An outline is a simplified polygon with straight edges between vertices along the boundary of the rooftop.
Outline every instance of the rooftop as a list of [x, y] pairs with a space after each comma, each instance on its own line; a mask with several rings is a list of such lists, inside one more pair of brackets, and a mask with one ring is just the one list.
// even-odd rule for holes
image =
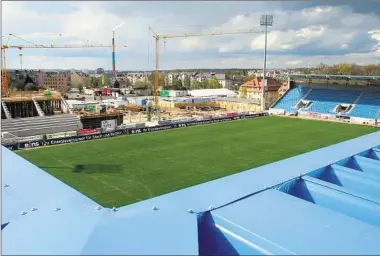
[[2, 146], [2, 181], [2, 236], [3, 254], [54, 254], [182, 254], [186, 255], [209, 254], [380, 254], [379, 239], [380, 233], [380, 131], [371, 134], [216, 180], [116, 209], [103, 208], [96, 203]]

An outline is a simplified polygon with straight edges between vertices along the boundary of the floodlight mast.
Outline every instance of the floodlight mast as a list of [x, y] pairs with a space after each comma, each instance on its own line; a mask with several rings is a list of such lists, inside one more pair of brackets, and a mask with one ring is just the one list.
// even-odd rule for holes
[[265, 94], [267, 87], [266, 76], [266, 72], [267, 46], [267, 35], [268, 27], [273, 25], [273, 15], [261, 15], [260, 20], [260, 25], [265, 27], [265, 37], [264, 56], [264, 64], [263, 71], [262, 86], [261, 88], [262, 92], [261, 105], [262, 111], [265, 111], [266, 108], [265, 103]]

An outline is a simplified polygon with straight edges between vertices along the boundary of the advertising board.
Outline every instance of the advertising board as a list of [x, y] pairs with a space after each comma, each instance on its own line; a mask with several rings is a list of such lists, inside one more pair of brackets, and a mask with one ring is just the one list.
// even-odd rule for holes
[[[136, 134], [166, 130], [198, 125], [225, 122], [242, 119], [254, 118], [262, 116], [268, 116], [268, 113], [260, 113], [258, 114], [253, 114], [230, 117], [225, 117], [213, 119], [203, 120], [195, 120], [184, 122], [172, 124], [168, 124], [150, 127], [140, 128], [128, 128], [120, 130], [109, 132], [93, 134], [81, 135], [78, 130], [78, 136], [67, 137], [63, 138], [55, 138], [51, 139], [17, 143], [13, 144], [3, 145], [11, 150], [16, 150], [39, 147], [43, 146], [56, 145], [98, 139], [106, 138], [123, 135]], [[96, 130], [94, 129], [82, 129], [85, 130]]]
[[113, 131], [116, 129], [116, 119], [111, 119], [113, 120], [103, 120], [101, 123], [101, 127], [104, 132]]

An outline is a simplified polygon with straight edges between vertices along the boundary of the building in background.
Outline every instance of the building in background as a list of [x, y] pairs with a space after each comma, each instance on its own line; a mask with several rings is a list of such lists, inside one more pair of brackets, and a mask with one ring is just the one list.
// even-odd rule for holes
[[36, 84], [40, 87], [51, 90], [64, 91], [66, 91], [69, 87], [69, 86], [71, 79], [71, 75], [68, 73], [70, 72], [51, 71], [46, 72], [40, 71], [35, 74], [35, 76]]
[[215, 74], [214, 76], [217, 80], [222, 86], [224, 88], [230, 89], [233, 83], [233, 81], [232, 80], [227, 78], [226, 74]]
[[96, 70], [96, 74], [104, 74], [105, 72], [103, 68], [99, 68]]
[[[239, 95], [239, 97], [243, 98], [252, 99], [255, 103], [259, 105], [261, 104], [262, 90], [262, 79], [258, 77], [255, 78], [250, 80], [246, 82], [240, 86]], [[279, 96], [279, 92], [278, 92], [281, 86], [281, 83], [276, 80], [272, 78], [267, 78], [267, 89], [265, 93], [265, 102], [267, 108], [269, 106], [277, 100]]]

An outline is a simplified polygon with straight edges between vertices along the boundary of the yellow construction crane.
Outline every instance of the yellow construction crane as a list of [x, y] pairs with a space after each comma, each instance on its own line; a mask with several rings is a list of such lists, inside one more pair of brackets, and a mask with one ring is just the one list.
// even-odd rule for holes
[[[79, 48], [107, 48], [107, 47], [111, 48], [113, 46], [110, 44], [103, 44], [91, 43], [87, 39], [87, 44], [79, 45], [73, 44], [57, 45], [53, 44], [47, 45], [41, 44], [37, 44], [28, 41], [18, 36], [13, 34], [9, 34], [8, 38], [7, 43], [1, 46], [1, 53], [2, 59], [1, 76], [2, 80], [1, 83], [1, 87], [2, 97], [7, 96], [8, 92], [8, 83], [6, 65], [6, 49], [17, 49], [21, 50], [25, 48], [26, 49], [63, 49], [72, 48], [70, 49]], [[14, 37], [28, 43], [27, 45], [8, 45], [10, 37]], [[128, 47], [125, 45], [119, 45], [118, 47]], [[62, 35], [63, 34], [59, 34], [58, 37]]]
[[181, 38], [191, 37], [210, 36], [234, 35], [239, 34], [249, 34], [262, 33], [258, 31], [248, 30], [242, 31], [220, 32], [198, 33], [191, 34], [185, 33], [181, 34], [161, 35], [157, 34], [150, 26], [149, 29], [153, 34], [153, 38], [155, 38], [155, 65], [154, 86], [154, 95], [153, 97], [155, 105], [157, 105], [159, 97], [159, 54], [160, 44], [159, 46], [160, 39]]

